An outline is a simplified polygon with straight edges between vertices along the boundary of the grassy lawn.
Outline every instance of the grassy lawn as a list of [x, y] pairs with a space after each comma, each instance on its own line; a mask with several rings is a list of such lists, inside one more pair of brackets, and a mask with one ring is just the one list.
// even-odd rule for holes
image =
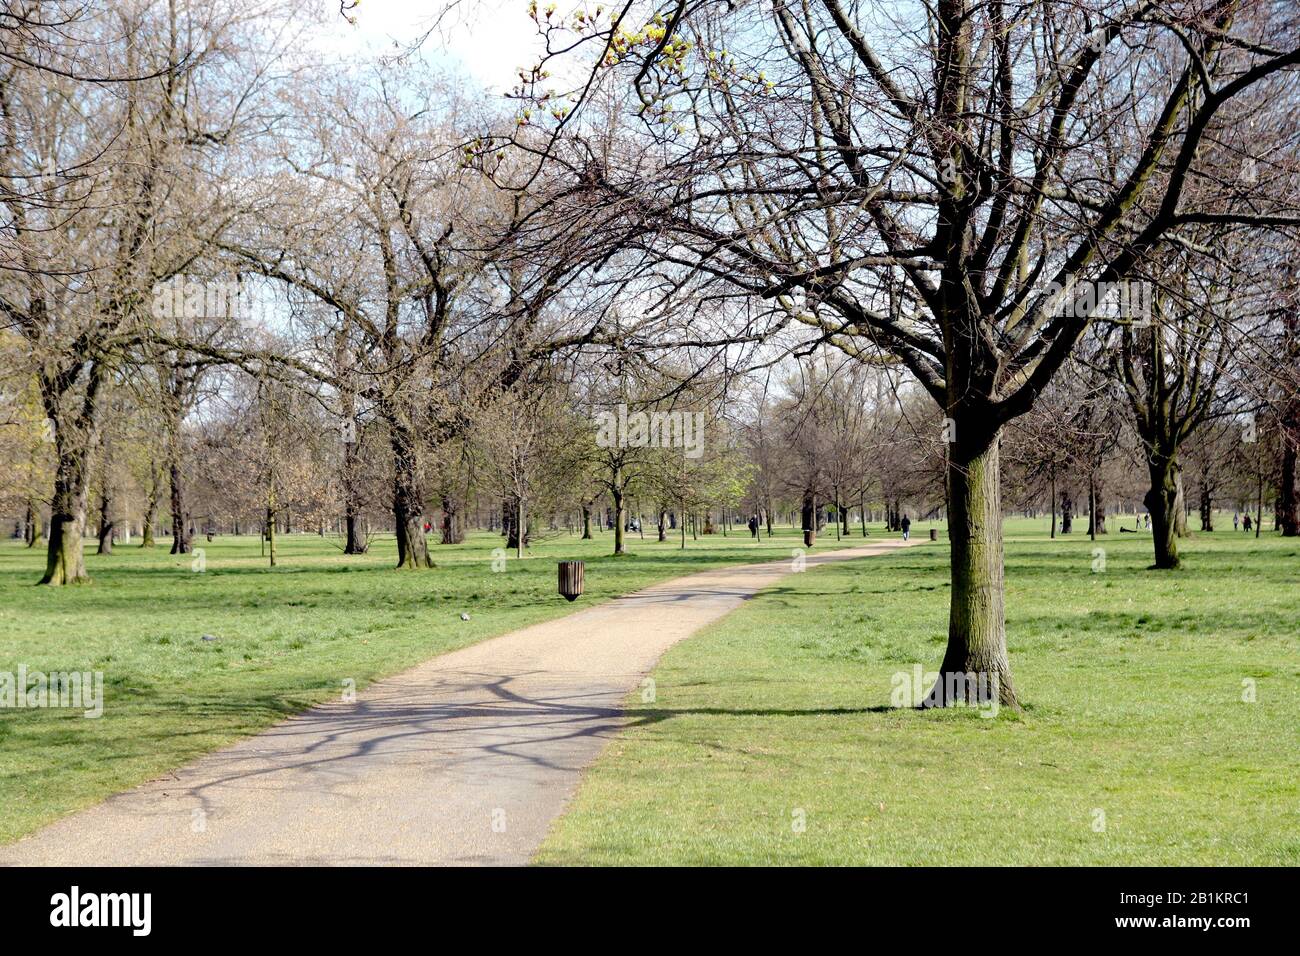
[[[89, 540], [86, 547], [91, 586], [57, 589], [33, 587], [43, 567], [44, 553], [7, 540], [0, 547], [0, 671], [103, 671], [106, 712], [101, 719], [85, 719], [79, 710], [0, 709], [0, 842], [8, 842], [50, 820], [158, 775], [341, 691], [346, 678], [359, 687], [443, 652], [625, 593], [655, 581], [715, 566], [789, 556], [796, 534], [788, 528], [778, 538], [755, 545], [746, 534], [702, 538], [680, 551], [678, 542], [629, 537], [630, 558], [611, 559], [612, 533], [588, 542], [564, 534], [538, 543], [526, 561], [507, 560], [503, 574], [492, 571], [492, 550], [503, 544], [500, 535], [476, 534], [461, 546], [433, 546], [436, 570], [397, 573], [393, 539], [376, 540], [368, 557], [344, 557], [333, 541], [310, 535], [280, 536], [279, 568], [268, 570], [257, 537], [199, 539], [207, 569], [195, 574], [191, 556], [168, 556], [169, 538], [154, 552], [121, 545], [111, 557], [97, 557]], [[587, 559], [587, 594], [572, 605], [556, 595], [556, 559]]]
[[[925, 543], [907, 552], [820, 568], [790, 579], [667, 654], [655, 673], [657, 700], [628, 699], [636, 721], [599, 761], [538, 855], [547, 864], [1298, 864], [1300, 854], [1300, 543], [1266, 535], [1260, 540], [1227, 530], [1185, 541], [1183, 571], [1152, 572], [1149, 536], [1113, 533], [1098, 542], [1106, 551], [1105, 572], [1093, 573], [1093, 545], [1082, 533], [1049, 541], [1042, 522], [1007, 521], [1008, 643], [1024, 711], [983, 718], [976, 710], [920, 711], [890, 708], [892, 674], [938, 666], [946, 636], [946, 545]], [[1257, 702], [1243, 702], [1244, 681], [1254, 681]]]

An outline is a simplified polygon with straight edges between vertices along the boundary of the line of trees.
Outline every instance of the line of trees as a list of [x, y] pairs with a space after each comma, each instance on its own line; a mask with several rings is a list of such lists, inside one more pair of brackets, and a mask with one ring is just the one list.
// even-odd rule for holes
[[[659, 539], [730, 531], [738, 519], [866, 535], [870, 519], [942, 518], [952, 546], [948, 643], [930, 703], [947, 704], [954, 672], [988, 674], [1006, 707], [1018, 702], [1005, 637], [1001, 519], [1009, 508], [1049, 515], [1053, 533], [1108, 532], [1106, 510], [1140, 502], [1151, 517], [1154, 567], [1173, 570], [1192, 508], [1208, 531], [1218, 503], [1272, 514], [1281, 534], [1297, 534], [1296, 450], [1300, 435], [1300, 335], [1293, 249], [1300, 220], [1297, 108], [1300, 25], [1289, 5], [1235, 0], [980, 2], [629, 0], [596, 11], [529, 8], [547, 51], [506, 99], [483, 97], [413, 57], [329, 67], [311, 56], [312, 16], [275, 0], [125, 0], [106, 13], [63, 0], [7, 3], [0, 21], [0, 334], [3, 507], [29, 545], [45, 539], [47, 585], [85, 581], [83, 540], [93, 524], [102, 554], [134, 532], [146, 548], [168, 527], [174, 553], [190, 551], [192, 528], [263, 532], [273, 564], [277, 531], [337, 532], [346, 554], [366, 553], [378, 528], [395, 535], [397, 568], [423, 570], [474, 521], [500, 530], [517, 554], [554, 529], [612, 527], [616, 555], [648, 517]], [[703, 429], [703, 442], [603, 441], [593, 422], [611, 413]]]

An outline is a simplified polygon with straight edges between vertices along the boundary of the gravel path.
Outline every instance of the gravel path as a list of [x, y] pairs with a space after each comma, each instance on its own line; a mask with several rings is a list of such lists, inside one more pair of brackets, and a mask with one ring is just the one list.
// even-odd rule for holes
[[[792, 572], [789, 560], [704, 572], [662, 583], [559, 619], [519, 630], [438, 657], [365, 689], [352, 704], [324, 704], [147, 784], [71, 816], [0, 850], [0, 864], [40, 865], [301, 864], [524, 864], [572, 795], [582, 774], [620, 729], [622, 700], [639, 684], [665, 650]], [[870, 545], [807, 555], [808, 565], [877, 555], [906, 545], [889, 538]]]

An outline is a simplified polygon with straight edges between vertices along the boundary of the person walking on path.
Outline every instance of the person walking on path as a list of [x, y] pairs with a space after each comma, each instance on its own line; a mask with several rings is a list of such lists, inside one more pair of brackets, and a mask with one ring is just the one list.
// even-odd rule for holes
[[748, 526], [752, 538], [757, 539], [758, 535], [759, 522], [757, 516], [752, 515], [748, 522]]
[[1234, 531], [1239, 530], [1240, 516], [1236, 513], [1234, 513], [1233, 520]]
[[904, 513], [900, 524], [903, 535], [903, 540], [905, 541], [909, 540], [911, 522], [909, 517]]

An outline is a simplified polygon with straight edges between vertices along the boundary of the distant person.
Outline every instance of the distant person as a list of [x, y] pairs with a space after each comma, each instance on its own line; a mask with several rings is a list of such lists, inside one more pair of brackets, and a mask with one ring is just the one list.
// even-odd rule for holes
[[751, 516], [748, 522], [748, 527], [751, 533], [751, 537], [757, 539], [758, 537], [759, 522], [757, 516]]
[[1234, 531], [1239, 530], [1240, 516], [1236, 513], [1234, 513], [1233, 520]]
[[1246, 514], [1242, 522], [1244, 531], [1248, 533], [1252, 530], [1252, 517], [1248, 514]]
[[905, 513], [900, 523], [904, 541], [909, 540], [911, 522], [909, 517]]

